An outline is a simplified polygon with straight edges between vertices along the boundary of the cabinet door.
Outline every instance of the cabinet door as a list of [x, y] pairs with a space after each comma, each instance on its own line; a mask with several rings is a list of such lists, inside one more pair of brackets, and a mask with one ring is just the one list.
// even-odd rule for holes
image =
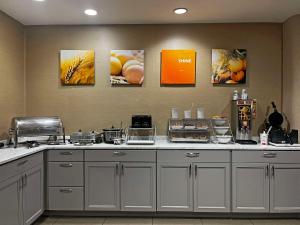
[[232, 168], [232, 196], [233, 212], [269, 212], [269, 163], [233, 163]]
[[122, 163], [121, 166], [121, 211], [156, 211], [156, 169], [154, 163]]
[[159, 163], [157, 166], [157, 206], [157, 211], [193, 211], [193, 188], [192, 169], [192, 165], [189, 163]]
[[119, 177], [120, 167], [118, 162], [86, 162], [85, 165], [85, 209], [88, 210], [107, 211], [111, 211], [120, 210], [120, 198]]
[[22, 191], [23, 195], [23, 217], [24, 225], [28, 225], [31, 224], [43, 213], [44, 209], [44, 174], [43, 165], [39, 165], [31, 169], [25, 173], [24, 178], [24, 183]]
[[300, 212], [300, 192], [299, 194], [300, 186], [300, 164], [272, 164], [270, 174], [271, 174], [270, 187], [270, 206], [271, 212], [275, 213], [286, 212], [288, 213], [293, 212]]
[[230, 163], [198, 163], [193, 165], [194, 171], [194, 211], [199, 212], [230, 212]]
[[20, 218], [21, 218], [22, 211], [21, 204], [21, 193], [20, 189], [21, 184], [20, 179], [21, 181], [21, 176], [15, 176], [13, 177], [8, 179], [0, 183], [0, 222], [1, 224], [10, 225], [21, 225], [22, 223]]

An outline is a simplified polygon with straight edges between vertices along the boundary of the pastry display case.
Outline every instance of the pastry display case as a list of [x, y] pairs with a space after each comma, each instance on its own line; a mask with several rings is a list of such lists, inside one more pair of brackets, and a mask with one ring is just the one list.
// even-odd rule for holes
[[207, 143], [210, 141], [211, 131], [212, 133], [211, 126], [211, 121], [208, 119], [171, 119], [169, 120], [168, 129], [168, 141], [171, 142], [193, 143]]

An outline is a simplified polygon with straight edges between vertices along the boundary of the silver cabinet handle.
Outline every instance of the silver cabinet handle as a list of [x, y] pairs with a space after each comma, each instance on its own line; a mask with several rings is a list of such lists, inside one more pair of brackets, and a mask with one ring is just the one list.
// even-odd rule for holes
[[275, 175], [275, 166], [273, 164], [272, 169], [272, 177], [276, 176]]
[[116, 167], [116, 175], [119, 175], [119, 164], [117, 162]]
[[24, 178], [26, 177], [22, 176], [20, 182], [20, 188], [23, 188], [25, 183]]
[[124, 165], [122, 163], [121, 168], [121, 174], [124, 175]]
[[114, 155], [118, 156], [122, 156], [126, 154], [126, 153], [119, 151], [114, 151], [113, 154]]
[[18, 192], [20, 192], [22, 185], [22, 178], [17, 181], [17, 186]]
[[60, 192], [65, 193], [72, 193], [74, 191], [71, 189], [60, 189]]
[[199, 157], [199, 154], [201, 153], [195, 152], [188, 152], [187, 154], [186, 152], [186, 157], [191, 157], [191, 158], [195, 157]]
[[71, 151], [68, 151], [64, 152], [60, 152], [60, 155], [73, 155], [73, 152]]
[[24, 186], [28, 185], [27, 184], [27, 174], [25, 174], [24, 179]]
[[28, 161], [29, 160], [25, 160], [23, 161], [18, 163], [17, 166], [21, 166], [27, 163]]
[[71, 163], [63, 163], [65, 164], [60, 164], [60, 168], [61, 167], [67, 168], [68, 166], [68, 168], [73, 166], [73, 164]]
[[267, 165], [266, 170], [266, 177], [269, 177], [269, 165]]
[[275, 158], [277, 155], [277, 153], [265, 153], [262, 155], [266, 158]]
[[192, 165], [190, 163], [189, 170], [189, 175], [191, 178], [192, 172]]
[[195, 165], [195, 178], [197, 175], [197, 165]]

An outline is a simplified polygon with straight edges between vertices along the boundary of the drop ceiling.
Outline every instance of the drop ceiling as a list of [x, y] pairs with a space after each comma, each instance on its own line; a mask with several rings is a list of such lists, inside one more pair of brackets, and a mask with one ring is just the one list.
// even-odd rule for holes
[[[0, 10], [14, 18], [25, 25], [66, 25], [101, 24], [154, 24], [177, 23], [219, 23], [242, 22], [283, 22], [289, 17], [300, 13], [300, 0], [47, 0], [44, 2], [35, 2], [31, 0], [0, 0]], [[189, 13], [182, 15], [177, 15], [173, 13], [173, 9], [178, 7], [184, 7], [189, 9]], [[92, 8], [98, 10], [98, 15], [93, 17], [86, 16], [83, 11], [88, 8]]]

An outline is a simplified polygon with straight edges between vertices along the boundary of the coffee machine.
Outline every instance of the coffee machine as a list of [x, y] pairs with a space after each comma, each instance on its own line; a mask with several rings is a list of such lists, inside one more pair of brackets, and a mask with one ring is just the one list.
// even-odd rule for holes
[[256, 99], [238, 99], [236, 100], [232, 100], [231, 113], [231, 122], [233, 134], [237, 142], [239, 142], [239, 140], [244, 141], [251, 141], [252, 135], [251, 137], [251, 132], [253, 124], [253, 121], [256, 117], [256, 107], [257, 103]]

